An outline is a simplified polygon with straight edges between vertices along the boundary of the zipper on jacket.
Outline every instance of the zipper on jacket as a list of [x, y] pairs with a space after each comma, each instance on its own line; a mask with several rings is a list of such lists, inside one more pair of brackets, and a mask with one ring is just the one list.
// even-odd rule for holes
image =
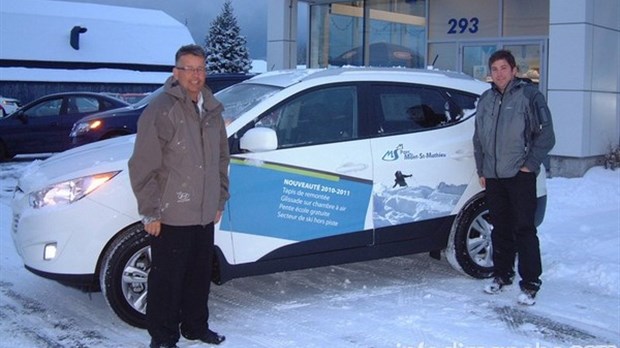
[[494, 162], [495, 178], [499, 178], [497, 166], [498, 164], [498, 159], [497, 155], [498, 153], [497, 144], [498, 132], [499, 124], [499, 120], [501, 113], [502, 102], [503, 100], [504, 94], [500, 94], [501, 96], [499, 102], [496, 121], [495, 127], [494, 138]]
[[[201, 113], [199, 111], [198, 116], [198, 122], [200, 130], [201, 149], [202, 157], [202, 168], [203, 184], [203, 188], [201, 204], [201, 221], [203, 224], [205, 220], [204, 215], [205, 213], [204, 208], [206, 197], [206, 189], [207, 185], [206, 184], [207, 178], [205, 177], [206, 169], [206, 164], [207, 166], [205, 155], [206, 157], [204, 138], [204, 127], [203, 123], [206, 123], [207, 121], [201, 117]], [[204, 223], [203, 227], [207, 225]], [[206, 115], [203, 116], [206, 118]]]

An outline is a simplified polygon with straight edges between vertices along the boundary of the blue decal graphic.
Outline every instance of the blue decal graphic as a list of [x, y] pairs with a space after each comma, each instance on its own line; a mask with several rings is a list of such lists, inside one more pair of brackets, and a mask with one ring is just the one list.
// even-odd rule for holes
[[364, 222], [369, 203], [372, 187], [371, 181], [314, 171], [308, 169], [261, 162], [256, 162], [233, 159], [230, 166], [230, 198], [220, 228], [224, 230], [272, 237], [296, 241], [303, 241], [364, 230]]

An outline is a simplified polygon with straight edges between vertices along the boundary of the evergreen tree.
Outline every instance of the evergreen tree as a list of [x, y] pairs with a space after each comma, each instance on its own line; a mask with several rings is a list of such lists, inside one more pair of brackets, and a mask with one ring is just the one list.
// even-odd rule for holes
[[205, 39], [205, 50], [207, 54], [206, 64], [208, 73], [248, 73], [251, 68], [251, 63], [245, 37], [240, 35], [240, 30], [233, 12], [231, 1], [227, 0], [224, 4], [221, 13], [215, 18], [211, 24], [208, 35]]

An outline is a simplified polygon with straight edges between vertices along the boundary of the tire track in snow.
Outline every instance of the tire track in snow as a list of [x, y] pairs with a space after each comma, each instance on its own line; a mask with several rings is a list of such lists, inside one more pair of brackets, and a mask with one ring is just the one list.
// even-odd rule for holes
[[13, 284], [5, 281], [0, 281], [0, 290], [3, 299], [10, 300], [3, 303], [0, 307], [0, 316], [2, 320], [0, 327], [4, 327], [3, 331], [11, 333], [11, 335], [23, 337], [38, 347], [64, 347], [85, 348], [97, 346], [105, 346], [106, 338], [97, 331], [80, 328], [79, 324], [73, 319], [69, 319], [58, 313], [50, 311], [43, 303], [12, 290]]
[[528, 310], [505, 305], [493, 308], [493, 311], [498, 315], [499, 319], [505, 323], [511, 331], [523, 334], [527, 336], [537, 336], [543, 339], [561, 343], [569, 344], [573, 346], [578, 345], [591, 345], [594, 341], [599, 344], [608, 343], [606, 339], [599, 337], [585, 330], [573, 326], [532, 312]]

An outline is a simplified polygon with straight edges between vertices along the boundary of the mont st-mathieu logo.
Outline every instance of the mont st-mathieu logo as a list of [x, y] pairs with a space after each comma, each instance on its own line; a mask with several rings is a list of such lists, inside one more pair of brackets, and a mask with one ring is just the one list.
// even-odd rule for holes
[[382, 157], [382, 161], [396, 161], [400, 159], [405, 160], [409, 160], [426, 159], [447, 157], [446, 153], [436, 152], [423, 152], [415, 153], [412, 151], [405, 149], [403, 144], [399, 144], [395, 149], [391, 150], [387, 150]]

